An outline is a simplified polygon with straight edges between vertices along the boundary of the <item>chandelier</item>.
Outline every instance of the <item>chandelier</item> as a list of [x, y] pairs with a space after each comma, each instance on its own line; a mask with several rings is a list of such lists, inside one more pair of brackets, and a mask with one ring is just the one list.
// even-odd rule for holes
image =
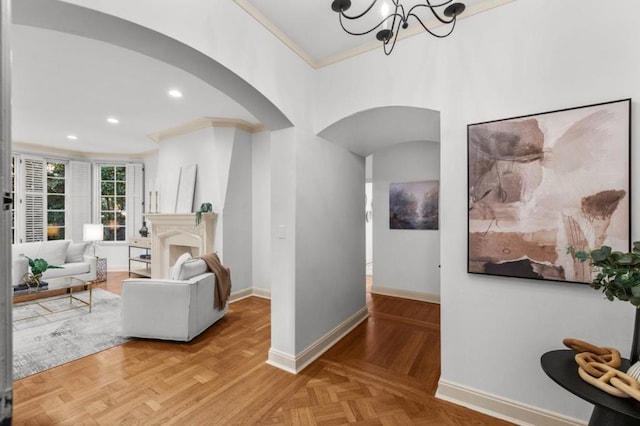
[[[436, 37], [443, 38], [451, 34], [455, 26], [457, 16], [465, 10], [465, 4], [451, 0], [422, 0], [406, 10], [400, 0], [380, 0], [381, 6], [379, 10], [381, 14], [379, 18], [373, 18], [377, 10], [373, 9], [378, 0], [373, 0], [369, 6], [361, 12], [351, 15], [345, 13], [351, 6], [351, 0], [333, 0], [331, 7], [333, 11], [338, 12], [340, 24], [344, 31], [351, 35], [366, 35], [377, 29], [376, 38], [383, 43], [384, 52], [387, 56], [393, 51], [400, 29], [407, 29], [409, 25], [409, 18], [413, 17], [427, 32]], [[443, 33], [438, 33], [427, 27], [424, 20], [430, 16], [429, 11], [439, 22], [448, 27], [447, 31]], [[362, 19], [372, 19], [374, 26], [369, 29], [362, 30], [346, 28], [353, 25], [350, 23]], [[421, 18], [420, 14], [426, 15]]]

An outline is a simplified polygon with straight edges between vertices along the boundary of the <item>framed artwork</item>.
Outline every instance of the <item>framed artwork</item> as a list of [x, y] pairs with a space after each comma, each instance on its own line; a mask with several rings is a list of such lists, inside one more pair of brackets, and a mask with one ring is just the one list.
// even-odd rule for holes
[[439, 181], [417, 181], [419, 182], [395, 183], [391, 183], [389, 191], [389, 217], [390, 229], [431, 230], [438, 230], [438, 211]]
[[583, 283], [591, 282], [591, 265], [577, 261], [567, 249], [572, 246], [577, 250], [592, 249], [608, 244], [615, 250], [630, 251], [630, 136], [631, 98], [617, 101], [468, 125], [468, 272], [473, 273]]
[[191, 164], [193, 165], [182, 166], [179, 173], [178, 184], [175, 207], [175, 213], [191, 213], [193, 210], [193, 202], [195, 193], [195, 189], [197, 169], [197, 164]]

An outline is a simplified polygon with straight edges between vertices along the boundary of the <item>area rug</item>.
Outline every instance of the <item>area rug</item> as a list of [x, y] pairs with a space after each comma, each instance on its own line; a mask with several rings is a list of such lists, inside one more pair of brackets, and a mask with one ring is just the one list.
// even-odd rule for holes
[[[15, 304], [13, 310], [13, 366], [14, 380], [19, 379], [121, 344], [129, 340], [123, 337], [121, 331], [121, 297], [115, 294], [101, 289], [94, 289], [92, 313], [86, 306], [78, 309], [69, 309], [70, 301], [68, 297], [63, 298], [57, 297]], [[73, 294], [83, 300], [88, 301], [89, 297], [88, 291]], [[71, 302], [75, 306], [82, 306], [75, 300]]]

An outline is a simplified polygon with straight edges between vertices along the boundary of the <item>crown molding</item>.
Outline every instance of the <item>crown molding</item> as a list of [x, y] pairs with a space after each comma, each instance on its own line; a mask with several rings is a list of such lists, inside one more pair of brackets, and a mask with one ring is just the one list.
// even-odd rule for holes
[[142, 160], [149, 155], [155, 153], [157, 149], [147, 151], [133, 154], [127, 154], [79, 151], [61, 148], [38, 144], [16, 141], [11, 142], [11, 150], [22, 153], [43, 154], [47, 154], [55, 156], [61, 156], [69, 158], [85, 159], [89, 159], [93, 160], [98, 159], [129, 160]]
[[259, 123], [256, 125], [240, 119], [235, 119], [208, 117], [201, 117], [182, 124], [153, 133], [147, 135], [148, 138], [156, 142], [167, 139], [187, 134], [196, 131], [211, 127], [216, 128], [234, 128], [245, 131], [249, 133], [255, 133], [267, 130], [265, 126]]
[[313, 68], [318, 68], [313, 58], [283, 32], [247, 0], [232, 0], [237, 4], [275, 36], [283, 43], [308, 64]]
[[[250, 4], [249, 0], [232, 0], [237, 4], [287, 46], [302, 59], [315, 69], [319, 69], [373, 50], [382, 48], [380, 41], [372, 41], [348, 50], [338, 53], [338, 54], [315, 60], [297, 44], [258, 10]], [[504, 5], [517, 0], [487, 0], [474, 6], [468, 7], [458, 20], [463, 20], [467, 18], [478, 14]], [[398, 41], [419, 34], [425, 33], [425, 30], [419, 25], [413, 25], [410, 29], [402, 31], [398, 36]], [[443, 25], [441, 22], [434, 18], [424, 24], [431, 29], [435, 29]], [[336, 27], [336, 31], [341, 28]]]

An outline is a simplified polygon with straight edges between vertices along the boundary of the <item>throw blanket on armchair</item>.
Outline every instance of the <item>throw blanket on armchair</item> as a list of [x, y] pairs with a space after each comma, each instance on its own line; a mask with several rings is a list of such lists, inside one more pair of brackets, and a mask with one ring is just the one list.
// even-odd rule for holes
[[216, 252], [206, 254], [200, 257], [206, 264], [209, 271], [213, 272], [216, 278], [216, 290], [214, 296], [214, 307], [219, 310], [223, 309], [230, 295], [231, 289], [231, 284], [230, 269], [221, 264], [220, 260]]

